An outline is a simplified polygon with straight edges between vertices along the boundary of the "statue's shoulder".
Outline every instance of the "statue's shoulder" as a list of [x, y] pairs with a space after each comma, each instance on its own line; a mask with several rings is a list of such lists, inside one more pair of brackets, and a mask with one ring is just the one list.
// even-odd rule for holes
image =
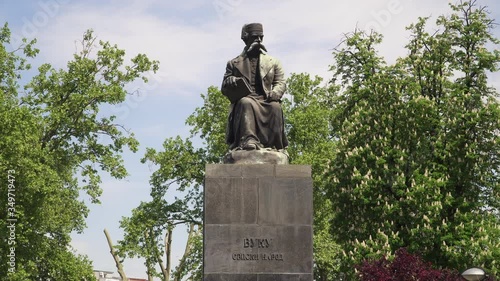
[[244, 61], [244, 57], [243, 55], [239, 55], [234, 58], [230, 59], [228, 63], [235, 64], [236, 64], [242, 61], [243, 59]]
[[280, 64], [280, 61], [275, 57], [271, 55], [270, 55], [266, 52], [267, 53], [262, 53], [261, 58], [261, 60], [265, 60], [267, 63], [276, 64]]

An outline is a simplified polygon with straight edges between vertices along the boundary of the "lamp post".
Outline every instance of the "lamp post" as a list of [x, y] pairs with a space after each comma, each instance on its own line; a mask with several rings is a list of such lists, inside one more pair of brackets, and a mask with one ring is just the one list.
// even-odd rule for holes
[[479, 281], [486, 280], [487, 276], [488, 277], [486, 273], [483, 269], [475, 267], [476, 268], [471, 268], [464, 271], [461, 275], [463, 278], [469, 281]]

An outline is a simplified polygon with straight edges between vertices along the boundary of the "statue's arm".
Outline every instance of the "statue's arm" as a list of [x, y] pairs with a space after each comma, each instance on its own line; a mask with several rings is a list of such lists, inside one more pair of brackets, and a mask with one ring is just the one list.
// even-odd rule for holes
[[276, 59], [276, 61], [274, 67], [274, 78], [272, 84], [272, 92], [280, 99], [284, 94], [286, 90], [286, 81], [283, 68], [280, 61]]
[[222, 83], [221, 90], [224, 95], [226, 95], [226, 87], [230, 85], [227, 84], [229, 83], [228, 79], [231, 77], [233, 77], [233, 67], [234, 67], [231, 61], [232, 60], [228, 61], [226, 66], [226, 70], [224, 74]]

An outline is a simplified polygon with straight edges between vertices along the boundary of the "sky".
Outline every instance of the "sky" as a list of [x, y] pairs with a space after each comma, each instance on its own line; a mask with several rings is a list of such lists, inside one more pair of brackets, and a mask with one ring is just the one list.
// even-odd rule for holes
[[[160, 71], [148, 74], [150, 82], [146, 85], [138, 82], [127, 86], [127, 91], [139, 93], [129, 96], [123, 104], [104, 108], [104, 114], [116, 114], [118, 122], [134, 133], [141, 145], [137, 153], [124, 152], [125, 165], [131, 175], [124, 180], [115, 180], [103, 174], [101, 205], [91, 205], [84, 234], [73, 234], [72, 246], [81, 254], [87, 255], [93, 262], [95, 269], [117, 272], [103, 232], [106, 227], [115, 243], [124, 236], [119, 226], [120, 218], [131, 215], [131, 210], [149, 199], [149, 178], [155, 168], [139, 162], [148, 147], [160, 150], [164, 139], [178, 135], [189, 136], [189, 128], [185, 126], [185, 120], [202, 102], [200, 95], [206, 92], [209, 86], [220, 86], [227, 61], [239, 54], [244, 46], [240, 38], [241, 26], [246, 23], [261, 22], [264, 27], [264, 42], [270, 54], [281, 61], [287, 75], [304, 72], [322, 77], [327, 81], [332, 76], [328, 69], [333, 62], [332, 51], [342, 40], [343, 36], [357, 28], [365, 30], [375, 29], [385, 37], [378, 51], [389, 63], [406, 54], [404, 47], [410, 36], [404, 28], [421, 17], [431, 17], [430, 32], [437, 16], [450, 13], [447, 0], [266, 0], [185, 0], [181, 1], [157, 0], [91, 0], [87, 1], [65, 0], [0, 0], [0, 20], [8, 22], [13, 34], [13, 44], [20, 42], [20, 38], [36, 38], [40, 53], [33, 64], [50, 63], [56, 68], [64, 68], [78, 47], [78, 41], [86, 30], [93, 29], [99, 40], [108, 41], [125, 50], [128, 58], [141, 52], [160, 62]], [[143, 260], [125, 260], [124, 269], [128, 277], [146, 278]], [[173, 259], [179, 259], [185, 246], [186, 230], [178, 228], [174, 234]], [[479, 5], [488, 7], [491, 18], [500, 19], [500, 2], [496, 0], [478, 0]], [[490, 84], [500, 90], [500, 76], [492, 74]], [[500, 39], [500, 26], [492, 32]]]

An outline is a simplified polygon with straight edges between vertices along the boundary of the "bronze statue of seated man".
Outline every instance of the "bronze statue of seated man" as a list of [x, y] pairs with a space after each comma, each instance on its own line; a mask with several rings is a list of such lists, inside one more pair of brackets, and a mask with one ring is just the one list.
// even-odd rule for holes
[[262, 43], [264, 37], [262, 24], [257, 23], [243, 25], [241, 36], [246, 45], [241, 54], [228, 62], [221, 89], [223, 94], [231, 100], [231, 105], [226, 134], [226, 140], [232, 150], [242, 149], [247, 150], [253, 150], [267, 148], [280, 150], [288, 147], [288, 142], [284, 132], [284, 120], [281, 105], [281, 98], [285, 92], [286, 86], [283, 68], [277, 59], [267, 54], [267, 50]]

